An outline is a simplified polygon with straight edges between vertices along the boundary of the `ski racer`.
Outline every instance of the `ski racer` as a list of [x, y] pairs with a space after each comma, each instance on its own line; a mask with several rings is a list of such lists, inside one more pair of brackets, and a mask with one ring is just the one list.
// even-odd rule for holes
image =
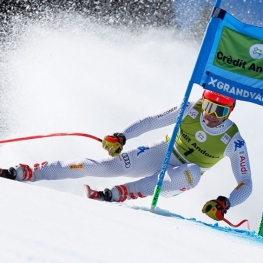
[[[248, 154], [245, 142], [241, 136], [237, 126], [228, 118], [235, 106], [235, 99], [205, 89], [201, 98], [196, 102], [188, 102], [176, 139], [163, 182], [161, 196], [170, 197], [191, 189], [197, 185], [202, 175], [227, 155], [230, 159], [233, 173], [237, 184], [228, 197], [220, 196], [207, 202], [201, 211], [213, 219], [218, 221], [223, 219], [225, 214], [229, 208], [240, 204], [248, 198], [252, 191], [252, 181]], [[149, 131], [174, 124], [179, 112], [179, 107], [175, 106], [169, 109], [151, 116], [136, 121], [125, 128], [120, 132], [105, 136], [102, 142], [103, 148], [109, 152], [110, 158], [99, 160], [94, 160], [86, 158], [72, 161], [62, 161], [37, 163], [31, 166], [22, 164], [6, 169], [0, 169], [0, 176], [20, 181], [53, 180], [91, 176], [100, 177], [124, 177], [138, 178], [138, 180], [115, 186], [110, 189], [106, 188], [103, 192], [89, 189], [89, 197], [112, 202], [122, 202], [128, 199], [135, 199], [153, 195], [158, 176], [166, 151], [170, 137], [169, 135], [157, 142], [127, 151], [122, 151], [126, 141]]]

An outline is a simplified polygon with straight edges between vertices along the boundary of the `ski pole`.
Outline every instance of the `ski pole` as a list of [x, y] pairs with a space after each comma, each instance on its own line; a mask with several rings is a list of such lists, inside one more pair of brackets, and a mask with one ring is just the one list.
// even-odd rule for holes
[[16, 138], [12, 139], [0, 140], [0, 144], [12, 142], [14, 142], [26, 140], [37, 139], [50, 137], [63, 136], [81, 136], [90, 138], [96, 140], [100, 142], [102, 142], [102, 139], [99, 138], [92, 135], [83, 133], [74, 132], [72, 133], [56, 133], [45, 135], [37, 135], [25, 137]]
[[224, 218], [222, 220], [226, 222], [226, 223], [232, 227], [236, 228], [243, 224], [243, 223], [247, 222], [247, 227], [249, 231], [250, 229], [250, 225], [248, 220], [246, 219], [242, 220], [242, 221], [235, 225], [231, 223], [231, 222]]

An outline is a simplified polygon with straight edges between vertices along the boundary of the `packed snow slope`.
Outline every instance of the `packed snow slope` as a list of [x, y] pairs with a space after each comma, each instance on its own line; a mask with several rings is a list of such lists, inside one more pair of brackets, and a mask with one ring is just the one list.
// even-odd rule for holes
[[1, 247], [0, 261], [7, 263], [19, 262], [50, 263], [71, 263], [76, 262], [80, 263], [93, 262], [105, 263], [126, 262], [183, 262], [187, 263], [198, 262], [212, 262], [219, 263], [223, 262], [230, 263], [236, 262], [243, 263], [251, 262], [258, 263], [262, 262], [263, 237], [257, 237], [255, 233], [243, 231], [235, 231], [229, 228], [221, 228], [216, 226], [206, 225], [194, 220], [186, 220], [164, 210], [157, 210], [157, 214], [149, 212], [146, 208], [134, 205], [125, 206], [114, 203], [108, 203], [89, 200], [84, 197], [56, 191], [51, 189], [0, 179], [1, 185], [0, 197], [2, 201], [0, 206], [1, 210], [0, 243]]
[[[263, 209], [263, 182], [261, 164], [261, 132], [263, 125], [260, 120], [263, 110], [260, 106], [239, 101], [231, 117], [237, 124], [248, 146], [253, 177], [253, 193], [246, 202], [229, 210], [225, 217], [235, 224], [244, 219], [249, 219], [252, 231], [246, 231], [246, 225], [242, 225], [239, 231], [230, 228], [223, 222], [217, 224], [201, 213], [203, 203], [220, 195], [228, 195], [236, 185], [229, 160], [225, 159], [204, 175], [198, 186], [188, 192], [170, 199], [160, 198], [156, 215], [149, 212], [151, 198], [129, 201], [121, 205], [88, 200], [84, 196], [83, 183], [88, 183], [98, 190], [131, 180], [126, 178], [84, 178], [76, 180], [42, 181], [31, 183], [22, 183], [1, 179], [1, 237], [0, 262], [134, 262], [156, 262], [162, 260], [181, 262], [212, 262], [246, 262], [261, 262], [262, 238], [256, 235]], [[186, 39], [182, 33], [172, 28], [151, 28], [138, 31], [92, 23], [74, 14], [63, 14], [52, 21], [14, 21], [15, 34], [3, 44], [0, 64], [1, 114], [0, 133], [1, 139], [59, 132], [77, 132], [88, 133], [101, 138], [106, 135], [118, 131], [133, 121], [181, 102], [195, 63], [200, 44]], [[94, 159], [108, 157], [98, 141], [82, 137], [57, 137], [5, 144], [0, 147], [1, 167], [9, 167], [20, 163], [33, 164], [37, 162], [74, 159], [86, 157]], [[126, 142], [125, 149], [141, 146], [164, 137], [174, 127], [166, 127]], [[190, 100], [196, 100], [202, 95], [202, 87], [194, 86]]]

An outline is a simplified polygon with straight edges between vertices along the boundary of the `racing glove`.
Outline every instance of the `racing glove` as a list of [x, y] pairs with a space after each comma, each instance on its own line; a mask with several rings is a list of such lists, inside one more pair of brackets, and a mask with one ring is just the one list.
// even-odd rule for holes
[[211, 218], [217, 221], [221, 221], [224, 217], [224, 216], [227, 212], [227, 211], [230, 207], [230, 203], [228, 199], [227, 198], [223, 196], [219, 196], [217, 199], [208, 201], [203, 207], [202, 212], [204, 213]]
[[123, 145], [125, 145], [126, 141], [126, 140], [125, 136], [121, 133], [114, 133], [113, 135], [109, 135], [105, 136], [103, 140], [102, 141], [102, 147], [106, 150], [107, 150], [110, 156], [114, 157], [119, 155], [123, 149]]

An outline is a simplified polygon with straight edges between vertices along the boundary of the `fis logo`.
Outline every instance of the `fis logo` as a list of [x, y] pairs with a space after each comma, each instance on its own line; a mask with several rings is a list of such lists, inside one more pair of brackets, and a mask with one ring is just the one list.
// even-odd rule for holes
[[198, 116], [199, 112], [197, 110], [193, 109], [191, 109], [188, 115], [192, 118], [194, 119]]
[[137, 156], [142, 153], [146, 150], [147, 150], [151, 149], [149, 147], [141, 146], [137, 148], [140, 150], [137, 154]]

